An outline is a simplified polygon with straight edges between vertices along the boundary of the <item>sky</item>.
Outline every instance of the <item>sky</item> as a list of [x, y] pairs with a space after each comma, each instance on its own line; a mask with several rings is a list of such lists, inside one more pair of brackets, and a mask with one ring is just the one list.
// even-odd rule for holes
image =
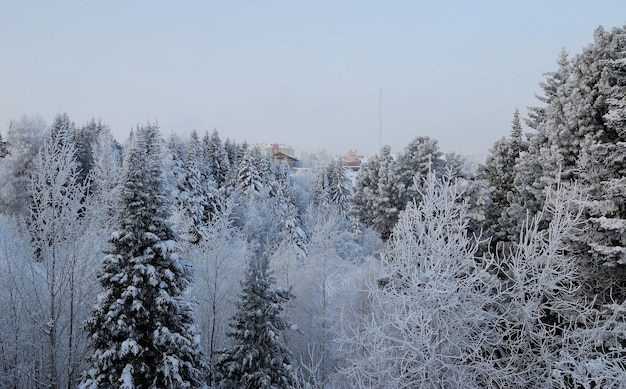
[[0, 133], [5, 133], [10, 121], [23, 115], [40, 116], [49, 123], [63, 111], [79, 126], [94, 118], [106, 123], [120, 141], [124, 141], [132, 127], [157, 120], [165, 136], [217, 130], [221, 137], [250, 143], [281, 143], [309, 152], [343, 153], [353, 149], [366, 154], [378, 152], [381, 142], [399, 153], [414, 137], [427, 136], [438, 140], [442, 151], [464, 154], [486, 154], [496, 140], [509, 134], [513, 113], [517, 107], [524, 118], [527, 106], [535, 105], [544, 73], [556, 70], [556, 60], [561, 47], [575, 55], [593, 41], [593, 31], [600, 25], [607, 29], [626, 25], [626, 1], [428, 1], [305, 1], [211, 1], [20, 1], [0, 0]]

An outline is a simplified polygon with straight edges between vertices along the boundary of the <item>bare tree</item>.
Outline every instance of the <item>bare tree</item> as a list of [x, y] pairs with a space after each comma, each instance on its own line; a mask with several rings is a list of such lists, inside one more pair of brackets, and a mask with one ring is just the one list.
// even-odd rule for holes
[[80, 330], [80, 325], [86, 316], [88, 306], [94, 296], [90, 280], [95, 280], [95, 268], [89, 240], [88, 220], [85, 216], [86, 198], [86, 186], [77, 182], [79, 172], [76, 160], [74, 146], [69, 137], [70, 122], [66, 115], [59, 115], [48, 133], [42, 147], [34, 161], [34, 169], [28, 189], [32, 202], [28, 228], [35, 256], [29, 271], [29, 280], [36, 299], [32, 314], [46, 340], [45, 355], [46, 386], [52, 388], [64, 386], [73, 387], [80, 372], [86, 346], [85, 336]]

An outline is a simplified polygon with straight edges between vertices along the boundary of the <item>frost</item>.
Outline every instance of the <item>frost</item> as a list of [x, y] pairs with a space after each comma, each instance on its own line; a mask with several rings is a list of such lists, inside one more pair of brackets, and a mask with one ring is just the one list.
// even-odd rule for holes
[[121, 375], [120, 380], [121, 382], [120, 389], [135, 389], [135, 387], [133, 381], [133, 376], [134, 370], [132, 365], [131, 364], [127, 364], [124, 368]]
[[603, 216], [598, 218], [591, 218], [590, 221], [593, 222], [598, 223], [602, 229], [606, 230], [615, 231], [623, 234], [626, 230], [626, 220], [617, 218], [608, 218]]
[[120, 349], [119, 354], [121, 358], [126, 357], [130, 352], [133, 356], [138, 354], [140, 349], [138, 345], [135, 340], [131, 339], [126, 339], [128, 340], [123, 341], [120, 347]]

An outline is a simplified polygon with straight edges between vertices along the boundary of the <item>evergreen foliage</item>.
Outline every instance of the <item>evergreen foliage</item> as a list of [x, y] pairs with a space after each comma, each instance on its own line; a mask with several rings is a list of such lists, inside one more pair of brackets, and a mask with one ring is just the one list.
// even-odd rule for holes
[[406, 146], [402, 153], [399, 154], [396, 164], [396, 170], [398, 185], [397, 193], [399, 193], [397, 205], [399, 211], [405, 209], [406, 204], [414, 200], [419, 203], [421, 186], [426, 178], [430, 173], [434, 173], [437, 177], [441, 177], [446, 171], [446, 162], [439, 148], [437, 140], [427, 137], [417, 137]]
[[[574, 249], [579, 257], [581, 267], [587, 269], [586, 285], [585, 290], [593, 296], [600, 297], [599, 303], [607, 300], [610, 289], [617, 293], [623, 282], [609, 274], [623, 274], [626, 270], [618, 258], [623, 244], [618, 238], [621, 222], [626, 216], [619, 208], [623, 201], [619, 184], [624, 174], [620, 156], [621, 144], [624, 140], [622, 127], [624, 99], [624, 70], [623, 59], [626, 48], [625, 31], [622, 27], [607, 31], [600, 27], [594, 32], [594, 41], [571, 59], [562, 51], [559, 58], [559, 70], [547, 74], [547, 80], [541, 84], [545, 95], [539, 98], [546, 105], [531, 109], [531, 116], [528, 122], [536, 131], [530, 138], [527, 152], [522, 154], [516, 165], [515, 187], [520, 196], [511, 202], [507, 211], [508, 220], [517, 221], [515, 228], [518, 232], [526, 214], [535, 214], [543, 207], [548, 189], [560, 184], [575, 181], [583, 185], [582, 190], [589, 197], [589, 201], [581, 203], [581, 207], [587, 212], [582, 219], [592, 233], [573, 236], [574, 241], [579, 242]], [[602, 265], [616, 268], [608, 273], [602, 270]], [[511, 239], [515, 239], [517, 234], [511, 233]], [[603, 292], [596, 294], [600, 285]], [[544, 226], [549, 223], [549, 219], [542, 222]]]
[[245, 151], [239, 166], [238, 177], [238, 183], [237, 187], [240, 192], [246, 196], [253, 197], [258, 195], [264, 187], [260, 173], [253, 154], [249, 151]]
[[341, 160], [334, 160], [328, 167], [328, 175], [329, 195], [331, 203], [335, 205], [342, 216], [346, 219], [351, 213], [351, 202], [352, 198], [351, 187], [352, 185], [347, 175], [346, 168]]
[[519, 202], [519, 194], [514, 183], [516, 171], [515, 166], [522, 153], [526, 151], [526, 143], [522, 138], [522, 130], [518, 110], [516, 110], [513, 119], [511, 133], [509, 138], [503, 138], [494, 144], [486, 161], [479, 169], [478, 178], [486, 181], [487, 185], [489, 202], [485, 206], [484, 214], [486, 218], [482, 221], [483, 231], [491, 240], [491, 247], [495, 248], [499, 242], [509, 242], [514, 241], [514, 236], [519, 235], [519, 230], [515, 230], [519, 222], [509, 213], [511, 204]]
[[174, 234], [167, 221], [170, 211], [164, 191], [161, 167], [161, 142], [158, 130], [154, 125], [137, 128], [134, 141], [126, 156], [122, 197], [122, 219], [120, 228], [110, 236], [113, 247], [104, 259], [99, 281], [103, 289], [92, 316], [85, 325], [93, 346], [92, 368], [88, 371], [81, 388], [164, 388], [201, 387], [203, 383], [203, 362], [194, 328], [194, 318], [190, 304], [184, 300], [183, 294], [191, 280], [191, 269], [179, 256], [180, 250]]
[[405, 192], [406, 188], [403, 182], [398, 180], [397, 172], [395, 163], [389, 147], [385, 146], [381, 151], [381, 154], [378, 159], [378, 167], [377, 180], [374, 190], [374, 198], [372, 202], [373, 208], [371, 209], [370, 226], [377, 231], [378, 231], [383, 239], [388, 239], [394, 226], [397, 221], [399, 212], [404, 208], [401, 198]]
[[273, 290], [274, 279], [269, 273], [269, 261], [266, 257], [249, 262], [245, 279], [242, 283], [242, 293], [237, 304], [238, 311], [233, 317], [230, 325], [232, 330], [226, 334], [235, 340], [235, 344], [232, 348], [224, 350], [217, 363], [217, 370], [220, 380], [219, 388], [254, 388], [265, 389], [297, 387], [299, 381], [290, 352], [282, 341], [281, 333], [290, 327], [289, 322], [281, 316], [283, 305], [292, 297], [289, 291], [282, 289]]
[[7, 145], [3, 138], [1, 132], [0, 134], [0, 159], [4, 158], [7, 154], [8, 154]]
[[76, 156], [80, 171], [79, 180], [80, 182], [84, 182], [87, 178], [93, 167], [94, 163], [94, 147], [101, 132], [108, 132], [108, 127], [100, 121], [96, 121], [93, 119], [85, 125], [80, 127], [74, 127], [70, 135], [72, 140], [76, 146]]
[[372, 210], [374, 206], [375, 190], [377, 186], [379, 169], [377, 156], [370, 156], [366, 163], [362, 164], [357, 176], [354, 188], [353, 204], [354, 208], [354, 212], [359, 222], [366, 226], [370, 227], [372, 226], [371, 217]]
[[231, 169], [231, 163], [229, 159], [228, 154], [218, 134], [217, 130], [214, 130], [209, 137], [208, 131], [203, 138], [203, 143], [208, 160], [211, 173], [215, 180], [218, 188], [223, 188], [226, 186], [229, 173]]
[[[78, 128], [62, 113], [44, 133], [45, 122], [26, 117], [12, 123], [0, 137], [0, 387], [75, 387], [83, 371], [81, 388], [253, 387], [257, 388], [326, 387], [445, 387], [578, 388], [623, 387], [626, 367], [626, 27], [595, 31], [593, 42], [574, 56], [561, 50], [555, 71], [546, 73], [536, 107], [529, 107], [525, 134], [519, 112], [515, 110], [510, 134], [495, 143], [476, 176], [462, 156], [442, 153], [436, 140], [418, 136], [396, 155], [387, 145], [361, 167], [353, 187], [341, 161], [323, 156], [310, 163], [315, 169], [293, 169], [262, 155], [259, 149], [207, 132], [201, 141], [194, 130], [188, 138], [170, 137], [165, 151], [157, 127], [150, 125], [134, 130], [124, 151], [106, 126], [94, 120]], [[197, 300], [203, 343], [198, 337], [190, 300]], [[280, 283], [290, 289], [276, 288], [270, 261]], [[483, 234], [489, 247], [473, 236]]]

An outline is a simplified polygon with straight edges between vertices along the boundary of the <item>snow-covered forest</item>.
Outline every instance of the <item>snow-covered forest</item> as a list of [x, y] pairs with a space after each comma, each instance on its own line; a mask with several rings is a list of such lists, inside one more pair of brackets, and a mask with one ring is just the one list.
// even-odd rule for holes
[[59, 114], [51, 124], [30, 116], [16, 119], [0, 135], [0, 387], [23, 388], [620, 388], [626, 383], [626, 29], [596, 30], [592, 42], [579, 53], [559, 53], [554, 71], [546, 72], [537, 103], [524, 119], [515, 110], [508, 134], [493, 145], [485, 163], [472, 170], [461, 155], [441, 152], [436, 139], [419, 135], [401, 151], [384, 147], [362, 165], [354, 182], [340, 159], [312, 160], [297, 171], [244, 142], [225, 139], [216, 131], [164, 138], [156, 124], [138, 125], [124, 142], [114, 139], [109, 128], [97, 120], [77, 125], [65, 114]]

